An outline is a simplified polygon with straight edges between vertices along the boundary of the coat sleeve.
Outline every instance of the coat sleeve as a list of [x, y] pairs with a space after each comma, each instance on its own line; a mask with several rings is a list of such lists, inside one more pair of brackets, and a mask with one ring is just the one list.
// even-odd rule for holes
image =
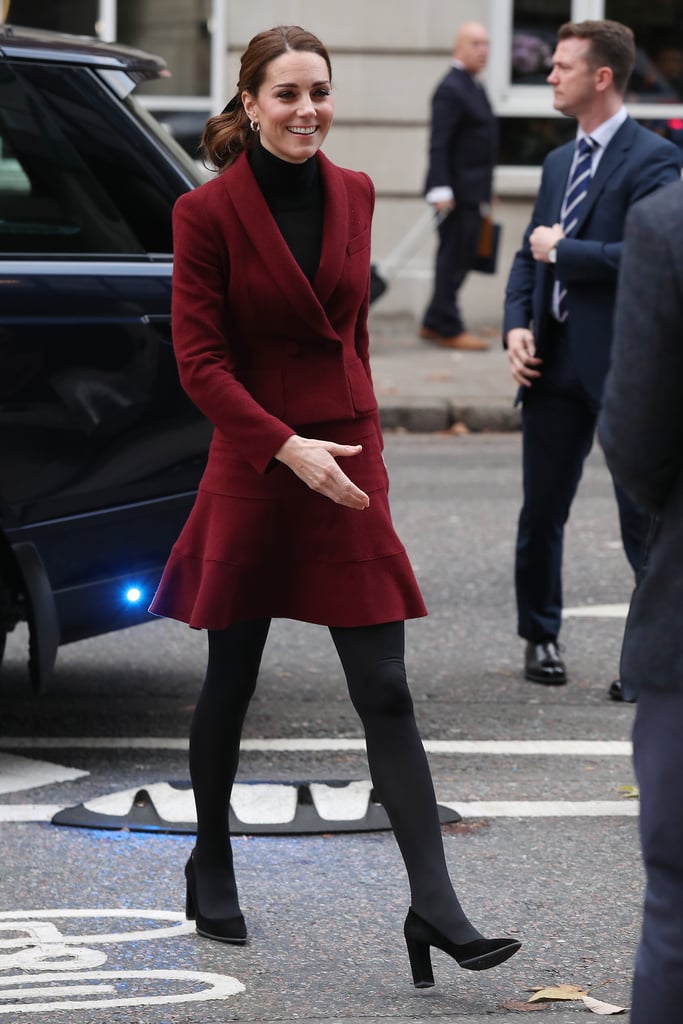
[[613, 476], [641, 507], [654, 512], [660, 510], [681, 470], [683, 446], [683, 341], [680, 334], [683, 321], [683, 248], [679, 242], [683, 234], [683, 186], [679, 183], [634, 206], [628, 217], [618, 284], [612, 363], [608, 376], [598, 426], [599, 438]]
[[455, 89], [442, 82], [434, 92], [431, 105], [431, 122], [429, 152], [429, 167], [425, 192], [436, 187], [451, 186], [453, 177], [451, 164], [454, 139], [460, 125], [463, 113], [463, 103]]
[[215, 427], [235, 444], [236, 448], [262, 473], [266, 470], [275, 454], [294, 431], [259, 405], [236, 377], [230, 342], [230, 316], [227, 301], [229, 274], [229, 254], [219, 231], [215, 217], [211, 217], [200, 189], [184, 195], [177, 202], [173, 213], [174, 259], [172, 299], [173, 342], [181, 383], [190, 398]]
[[530, 328], [533, 312], [533, 295], [539, 268], [531, 253], [529, 238], [535, 228], [546, 221], [545, 212], [548, 206], [548, 187], [549, 176], [544, 164], [540, 187], [534, 205], [531, 218], [523, 236], [522, 243], [513, 260], [506, 287], [504, 304], [503, 327], [503, 345], [506, 346], [506, 339], [508, 331], [514, 328]]

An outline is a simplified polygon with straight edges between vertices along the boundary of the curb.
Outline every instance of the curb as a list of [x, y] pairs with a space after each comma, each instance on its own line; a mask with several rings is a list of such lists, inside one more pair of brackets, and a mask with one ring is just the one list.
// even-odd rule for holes
[[521, 430], [521, 414], [518, 408], [504, 406], [475, 406], [459, 405], [444, 399], [430, 399], [405, 397], [398, 402], [380, 402], [379, 407], [381, 428], [386, 431], [397, 430], [418, 433], [441, 432], [450, 430], [460, 424], [470, 432], [512, 432]]

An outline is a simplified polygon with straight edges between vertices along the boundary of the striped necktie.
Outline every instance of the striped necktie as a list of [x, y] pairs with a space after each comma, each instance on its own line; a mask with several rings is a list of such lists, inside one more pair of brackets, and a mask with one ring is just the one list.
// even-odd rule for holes
[[[578, 221], [580, 208], [587, 194], [591, 178], [592, 160], [592, 154], [595, 144], [591, 137], [584, 137], [578, 143], [578, 155], [572, 173], [568, 182], [561, 213], [561, 223], [565, 236], [570, 236]], [[559, 287], [558, 306], [559, 320], [565, 321], [568, 313], [566, 301], [567, 291], [566, 287], [560, 282]]]

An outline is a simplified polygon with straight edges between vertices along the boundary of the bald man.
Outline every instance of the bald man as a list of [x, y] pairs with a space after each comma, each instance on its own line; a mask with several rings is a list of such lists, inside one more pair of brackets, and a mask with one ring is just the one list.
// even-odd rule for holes
[[484, 88], [476, 77], [486, 66], [489, 53], [489, 37], [484, 25], [468, 21], [460, 27], [453, 46], [451, 67], [432, 95], [429, 164], [425, 188], [426, 199], [441, 216], [438, 228], [439, 240], [435, 266], [433, 295], [424, 315], [419, 335], [423, 340], [448, 348], [480, 351], [489, 347], [485, 341], [466, 331], [458, 304], [458, 292], [476, 259], [482, 212], [491, 201], [493, 174], [498, 148], [497, 122]]

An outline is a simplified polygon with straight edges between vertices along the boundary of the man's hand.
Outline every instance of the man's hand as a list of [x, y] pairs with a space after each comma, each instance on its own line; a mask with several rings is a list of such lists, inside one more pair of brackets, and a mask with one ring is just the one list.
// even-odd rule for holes
[[541, 376], [539, 368], [543, 361], [535, 355], [535, 340], [532, 332], [525, 328], [512, 328], [507, 335], [507, 350], [513, 378], [518, 384], [524, 387], [531, 387], [535, 379]]
[[454, 209], [456, 204], [454, 199], [447, 200], [436, 201], [431, 204], [436, 212], [436, 214], [443, 217]]
[[293, 435], [282, 446], [274, 457], [287, 466], [310, 488], [337, 503], [349, 508], [361, 510], [367, 508], [370, 503], [368, 495], [358, 488], [343, 472], [335, 460], [341, 457], [349, 457], [359, 454], [362, 449], [362, 445], [346, 445]]
[[538, 261], [547, 263], [549, 260], [549, 254], [558, 241], [565, 237], [564, 232], [560, 224], [556, 223], [550, 227], [546, 226], [537, 226], [531, 234], [529, 238], [529, 242], [533, 258]]

